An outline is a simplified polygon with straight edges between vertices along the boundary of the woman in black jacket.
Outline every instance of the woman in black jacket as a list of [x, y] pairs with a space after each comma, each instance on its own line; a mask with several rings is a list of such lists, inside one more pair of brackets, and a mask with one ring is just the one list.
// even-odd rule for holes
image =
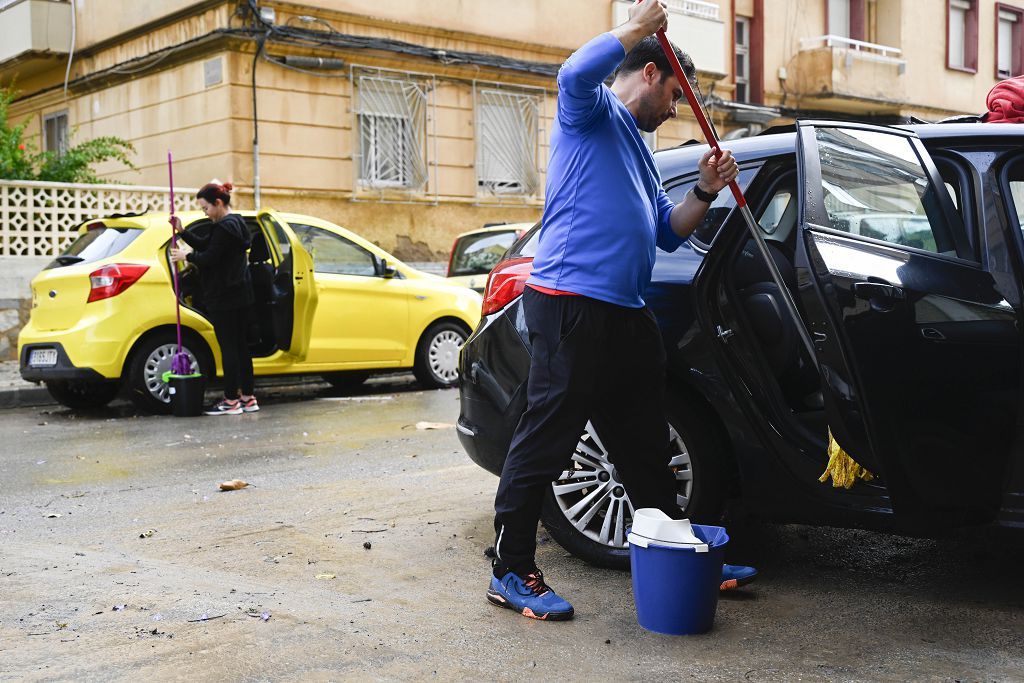
[[208, 415], [232, 415], [258, 411], [259, 407], [254, 394], [254, 380], [252, 360], [246, 337], [249, 310], [253, 302], [252, 288], [248, 267], [247, 251], [251, 242], [251, 236], [242, 218], [231, 212], [230, 201], [231, 183], [210, 182], [197, 192], [198, 204], [214, 225], [205, 238], [183, 231], [178, 234], [184, 243], [171, 250], [171, 262], [187, 261], [198, 266], [204, 307], [213, 326], [222, 355], [224, 374], [224, 398], [204, 412]]

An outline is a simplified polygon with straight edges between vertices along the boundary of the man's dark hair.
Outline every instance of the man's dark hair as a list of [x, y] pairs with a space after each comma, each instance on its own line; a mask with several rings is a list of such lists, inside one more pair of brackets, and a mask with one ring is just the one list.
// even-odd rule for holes
[[[614, 73], [613, 78], [617, 78], [620, 74], [627, 75], [640, 70], [648, 63], [653, 62], [661, 73], [661, 83], [674, 73], [664, 52], [656, 37], [648, 36], [635, 45], [627, 54]], [[692, 59], [672, 43], [673, 49], [682, 66], [684, 73], [692, 84], [696, 81], [696, 70]]]

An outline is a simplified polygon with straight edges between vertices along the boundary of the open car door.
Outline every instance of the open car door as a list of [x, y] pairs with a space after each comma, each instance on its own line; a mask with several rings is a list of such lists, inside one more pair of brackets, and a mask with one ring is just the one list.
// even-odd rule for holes
[[270, 249], [274, 268], [269, 307], [273, 323], [273, 332], [277, 347], [300, 360], [304, 359], [308, 353], [313, 319], [318, 297], [314, 281], [312, 258], [301, 245], [297, 237], [284, 221], [272, 211], [264, 210], [257, 214], [258, 223]]
[[801, 197], [796, 259], [800, 301], [817, 349], [828, 422], [838, 442], [854, 459], [882, 477], [898, 515], [935, 525], [937, 520], [986, 521], [997, 512], [1004, 486], [1019, 397], [1021, 342], [1019, 314], [1005, 299], [971, 247], [960, 212], [974, 207], [956, 207], [921, 141], [912, 132], [858, 124], [807, 121], [798, 123], [798, 162]]

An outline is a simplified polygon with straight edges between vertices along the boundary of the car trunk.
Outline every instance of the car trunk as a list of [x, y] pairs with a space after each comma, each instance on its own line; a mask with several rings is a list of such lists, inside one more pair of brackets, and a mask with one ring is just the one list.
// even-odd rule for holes
[[68, 329], [77, 324], [84, 314], [91, 289], [90, 274], [99, 268], [101, 262], [122, 252], [144, 232], [136, 223], [128, 223], [123, 218], [89, 222], [66, 250], [32, 280], [33, 306], [30, 316], [36, 329], [47, 331]]
[[90, 290], [89, 273], [93, 270], [91, 266], [78, 265], [77, 267], [65, 267], [57, 269], [45, 270], [32, 281], [33, 306], [31, 315], [34, 326], [40, 331], [64, 330], [72, 327], [79, 322], [86, 310], [86, 303]]

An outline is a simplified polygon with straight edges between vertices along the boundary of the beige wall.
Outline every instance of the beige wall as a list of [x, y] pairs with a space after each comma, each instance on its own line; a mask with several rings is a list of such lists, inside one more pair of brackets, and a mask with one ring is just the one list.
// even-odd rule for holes
[[85, 49], [103, 41], [109, 40], [158, 20], [173, 18], [183, 13], [212, 3], [196, 0], [75, 0], [77, 11], [76, 49]]
[[[825, 0], [765, 0], [765, 59], [764, 64], [766, 104], [782, 104], [792, 107], [864, 114], [885, 113], [920, 116], [932, 120], [949, 115], [984, 112], [986, 95], [995, 83], [995, 2], [984, 0], [979, 1], [979, 67], [976, 75], [946, 68], [946, 0], [877, 0], [868, 3], [875, 15], [869, 25], [869, 41], [902, 49], [906, 66], [900, 75], [895, 66], [879, 64], [854, 56], [853, 65], [847, 67], [845, 50], [835, 49], [828, 55], [801, 54], [800, 39], [824, 35], [825, 31]], [[839, 90], [845, 101], [820, 98], [821, 90]], [[788, 78], [784, 85], [778, 78], [779, 68], [786, 68]], [[1024, 0], [1012, 4], [1024, 8]]]
[[[443, 256], [455, 234], [493, 220], [530, 221], [539, 216], [543, 197], [507, 197], [505, 207], [476, 190], [476, 140], [473, 80], [542, 90], [538, 161], [542, 182], [547, 163], [547, 140], [555, 107], [554, 78], [487, 67], [446, 63], [378, 50], [315, 51], [311, 48], [270, 44], [269, 55], [335, 56], [350, 65], [385, 68], [433, 78], [428, 142], [430, 179], [425, 192], [370, 192], [356, 185], [355, 150], [357, 143], [349, 69], [325, 77], [299, 73], [261, 60], [257, 65], [261, 181], [264, 205], [321, 215], [359, 231], [402, 257]], [[78, 140], [103, 135], [120, 135], [136, 145], [135, 171], [109, 163], [98, 170], [108, 180], [151, 185], [166, 183], [166, 150], [174, 151], [176, 183], [195, 187], [215, 176], [239, 185], [239, 205], [251, 205], [253, 180], [251, 87], [253, 43], [242, 37], [160, 53], [226, 27], [239, 27], [234, 2], [78, 0], [78, 48], [67, 98], [63, 94], [63, 63], [17, 83], [29, 95], [13, 108], [14, 121], [28, 117], [30, 134], [38, 135], [43, 114], [67, 109]], [[945, 0], [871, 0], [870, 40], [903, 49], [907, 68], [901, 75], [893, 65], [855, 58], [850, 66], [842, 50], [801, 51], [800, 39], [825, 34], [825, 0], [764, 0], [766, 105], [859, 114], [915, 114], [928, 118], [983, 110], [985, 95], [994, 83], [994, 3], [981, 2], [979, 73], [966, 74], [945, 69]], [[295, 25], [299, 14], [316, 14], [341, 33], [389, 38], [439, 50], [462, 50], [555, 64], [586, 40], [612, 25], [612, 0], [308, 0], [304, 3], [268, 3], [278, 11], [277, 23]], [[658, 134], [658, 147], [671, 147], [701, 135], [685, 105], [678, 119], [665, 124]], [[732, 0], [719, 1], [727, 68], [731, 69]], [[204, 82], [204, 63], [220, 59], [224, 80], [207, 88]], [[716, 83], [715, 93], [729, 97], [732, 74]], [[734, 0], [737, 13], [751, 14], [755, 0]], [[716, 121], [722, 134], [740, 125], [719, 115]], [[151, 69], [131, 59], [162, 54]], [[10, 78], [0, 63], [0, 82]], [[102, 71], [103, 80], [82, 79]], [[124, 73], [103, 72], [119, 64]], [[780, 67], [787, 70], [785, 83], [778, 78]]]

